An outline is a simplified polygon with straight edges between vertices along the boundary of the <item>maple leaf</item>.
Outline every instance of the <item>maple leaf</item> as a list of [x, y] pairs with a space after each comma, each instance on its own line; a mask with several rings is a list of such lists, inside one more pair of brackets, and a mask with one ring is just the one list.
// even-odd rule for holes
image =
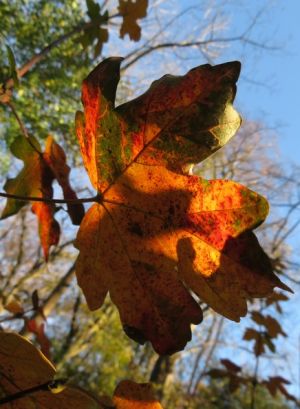
[[268, 212], [268, 203], [264, 198], [235, 182], [223, 180], [208, 181], [195, 176], [183, 174], [182, 169], [191, 162], [199, 162], [224, 145], [233, 135], [241, 124], [240, 116], [232, 107], [240, 65], [237, 61], [213, 67], [206, 65], [194, 68], [184, 76], [165, 76], [153, 83], [147, 92], [134, 100], [115, 108], [114, 103], [119, 74], [120, 58], [107, 59], [93, 70], [83, 83], [82, 98], [85, 112], [76, 114], [76, 127], [84, 162], [92, 183], [99, 193], [99, 201], [90, 208], [82, 221], [75, 244], [80, 251], [76, 266], [77, 278], [91, 309], [100, 308], [108, 291], [118, 309], [125, 332], [139, 343], [149, 339], [159, 354], [168, 354], [182, 349], [191, 338], [190, 323], [201, 323], [202, 312], [191, 291], [222, 315], [236, 321], [247, 312], [247, 298], [270, 296], [275, 286], [287, 289], [273, 273], [271, 264], [251, 230], [264, 220]]
[[141, 36], [141, 29], [136, 20], [146, 17], [147, 14], [148, 0], [138, 0], [134, 1], [130, 0], [119, 0], [119, 5], [118, 9], [120, 14], [123, 18], [122, 24], [120, 28], [120, 37], [123, 38], [127, 33], [132, 41], [139, 41]]
[[[67, 165], [65, 152], [60, 145], [56, 143], [52, 136], [48, 136], [45, 147], [45, 151], [43, 155], [45, 161], [51, 170], [54, 176], [58, 182], [62, 189], [63, 193], [64, 199], [69, 200], [76, 200], [77, 196], [75, 192], [71, 187], [69, 179], [70, 167]], [[81, 222], [84, 215], [84, 208], [81, 203], [77, 204], [67, 203], [68, 213], [74, 225], [80, 225]]]
[[[11, 147], [11, 151], [13, 155], [24, 162], [24, 167], [16, 177], [8, 180], [4, 186], [5, 191], [10, 194], [27, 197], [35, 197], [51, 199], [53, 194], [52, 185], [54, 177], [51, 171], [43, 159], [40, 146], [37, 140], [33, 137], [26, 138], [22, 135], [15, 140]], [[57, 245], [60, 234], [60, 228], [58, 222], [54, 219], [55, 207], [52, 203], [45, 203], [37, 202], [32, 205], [32, 210], [37, 216], [39, 223], [39, 233], [44, 254], [46, 260], [48, 259], [49, 249], [51, 245]], [[27, 202], [12, 199], [8, 199], [2, 214], [1, 219], [11, 216], [18, 212]]]
[[[7, 181], [4, 186], [5, 191], [10, 194], [18, 196], [52, 199], [53, 195], [52, 182], [56, 179], [62, 188], [65, 199], [72, 200], [77, 199], [76, 194], [71, 187], [69, 181], [70, 168], [66, 165], [66, 157], [64, 151], [54, 140], [50, 135], [46, 141], [45, 152], [42, 152], [41, 146], [35, 138], [31, 136], [28, 138], [22, 135], [15, 140], [11, 147], [11, 151], [13, 155], [24, 162], [24, 166], [18, 175], [14, 178]], [[32, 210], [37, 216], [39, 223], [39, 234], [45, 258], [47, 261], [51, 245], [58, 244], [60, 233], [60, 226], [54, 217], [56, 209], [54, 203], [36, 202], [32, 206]], [[3, 219], [16, 214], [27, 202], [9, 198], [0, 218]], [[84, 215], [84, 209], [82, 204], [68, 204], [68, 212], [73, 223], [79, 225]]]
[[291, 395], [287, 390], [284, 385], [289, 385], [290, 383], [289, 381], [282, 377], [278, 376], [273, 376], [275, 377], [269, 377], [268, 380], [263, 381], [262, 384], [269, 390], [270, 394], [274, 397], [276, 396], [277, 391], [281, 392], [286, 398], [295, 402], [298, 403], [298, 402], [295, 396]]
[[[75, 409], [97, 409], [101, 408], [89, 394], [75, 387], [67, 386], [60, 388], [61, 392], [58, 394], [54, 387], [55, 383], [52, 382], [56, 372], [55, 368], [47, 358], [26, 339], [17, 334], [0, 332], [0, 364], [1, 376], [0, 380], [1, 394], [0, 402], [2, 408], [29, 409], [33, 407], [49, 409], [57, 408], [64, 409], [68, 409], [71, 407]], [[33, 388], [33, 392], [27, 393], [25, 392]], [[6, 398], [8, 398], [7, 404], [4, 403]]]

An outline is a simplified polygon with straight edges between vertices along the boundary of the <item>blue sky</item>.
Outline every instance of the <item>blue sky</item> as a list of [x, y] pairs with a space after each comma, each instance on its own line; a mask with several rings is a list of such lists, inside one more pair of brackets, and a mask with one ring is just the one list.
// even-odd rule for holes
[[[299, 71], [300, 65], [300, 0], [278, 0], [265, 12], [261, 19], [261, 24], [258, 28], [258, 34], [254, 37], [259, 38], [261, 31], [262, 39], [266, 39], [268, 45], [273, 45], [279, 49], [273, 51], [261, 50], [256, 50], [249, 61], [249, 65], [243, 64], [242, 78], [239, 84], [238, 103], [246, 114], [254, 119], [260, 119], [269, 126], [277, 128], [279, 146], [285, 161], [291, 160], [299, 164], [300, 140], [299, 129], [300, 105], [299, 101], [300, 89]], [[263, 2], [252, 0], [249, 7], [255, 13]], [[233, 23], [239, 28], [238, 16]], [[230, 48], [230, 53], [234, 59], [234, 48]], [[249, 49], [249, 54], [253, 53]], [[242, 80], [246, 77], [246, 81]]]

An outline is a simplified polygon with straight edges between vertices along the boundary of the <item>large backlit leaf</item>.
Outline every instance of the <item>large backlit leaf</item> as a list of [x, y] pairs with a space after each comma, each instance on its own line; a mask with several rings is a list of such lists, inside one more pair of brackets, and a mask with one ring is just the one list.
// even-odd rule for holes
[[115, 94], [119, 78], [119, 70], [122, 59], [115, 57], [106, 60], [93, 70], [83, 83], [82, 96], [85, 116], [79, 111], [76, 116], [77, 133], [82, 152], [84, 163], [94, 187], [99, 191], [105, 190], [133, 162], [149, 165], [161, 165], [178, 170], [181, 166], [201, 161], [223, 146], [234, 134], [240, 126], [241, 118], [232, 105], [236, 90], [236, 83], [240, 69], [240, 62], [235, 62], [214, 66], [206, 65], [195, 68], [183, 76], [175, 76], [167, 75], [152, 84], [149, 90], [138, 98], [114, 109]]
[[270, 296], [275, 285], [287, 289], [273, 273], [271, 264], [251, 230], [264, 220], [268, 212], [268, 203], [264, 198], [235, 182], [219, 180], [207, 181], [197, 177], [181, 174], [180, 167], [194, 160], [202, 160], [226, 143], [240, 124], [240, 118], [232, 106], [240, 63], [230, 63], [215, 67], [207, 66], [198, 67], [183, 77], [164, 77], [153, 85], [142, 97], [114, 109], [114, 101], [119, 72], [120, 59], [114, 58], [103, 63], [89, 75], [83, 84], [83, 101], [86, 114], [77, 113], [77, 130], [85, 164], [93, 184], [100, 191], [99, 202], [90, 208], [82, 222], [75, 245], [80, 251], [76, 269], [79, 284], [83, 290], [90, 308], [100, 308], [108, 291], [119, 311], [125, 332], [139, 343], [149, 339], [158, 353], [167, 354], [182, 349], [191, 337], [190, 323], [198, 324], [202, 318], [202, 312], [191, 291], [222, 315], [236, 321], [247, 312], [247, 298]]
[[[9, 396], [14, 395], [20, 392], [46, 384], [52, 380], [56, 372], [49, 360], [26, 339], [14, 333], [8, 333], [0, 332], [0, 370], [1, 374], [0, 381], [0, 399]], [[6, 409], [28, 409], [37, 408], [52, 409], [56, 408], [65, 409], [102, 409], [95, 400], [86, 393], [77, 388], [68, 386], [59, 393], [51, 392], [51, 388], [45, 388], [24, 396], [5, 404], [1, 404], [1, 408]]]

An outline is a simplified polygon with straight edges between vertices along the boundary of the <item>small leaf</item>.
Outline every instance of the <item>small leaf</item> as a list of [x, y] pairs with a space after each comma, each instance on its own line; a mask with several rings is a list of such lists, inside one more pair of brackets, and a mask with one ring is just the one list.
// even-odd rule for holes
[[15, 57], [13, 52], [11, 48], [7, 45], [6, 46], [7, 52], [9, 64], [10, 70], [10, 74], [9, 74], [13, 79], [15, 87], [17, 87], [19, 86], [19, 82], [16, 65]]
[[[45, 151], [43, 155], [44, 158], [63, 191], [64, 199], [69, 200], [76, 200], [78, 199], [76, 194], [72, 188], [69, 181], [70, 167], [67, 165], [65, 152], [61, 146], [57, 144], [51, 136], [49, 136], [46, 141]], [[84, 215], [84, 208], [81, 203], [73, 204], [67, 203], [68, 212], [73, 224], [80, 225], [81, 222]]]
[[87, 12], [89, 16], [92, 21], [98, 19], [100, 15], [100, 5], [93, 0], [86, 0]]
[[[24, 166], [18, 175], [18, 176], [12, 179], [8, 179], [4, 186], [4, 190], [8, 193], [20, 196], [32, 196], [43, 197], [43, 183], [44, 165], [40, 155], [38, 153], [40, 150], [40, 146], [35, 138], [31, 137], [27, 140], [24, 136], [20, 136], [15, 140], [11, 146], [11, 151], [13, 155], [24, 162]], [[5, 207], [1, 215], [1, 219], [14, 215], [27, 203], [25, 202], [12, 199], [8, 199]]]
[[32, 304], [34, 311], [38, 311], [40, 306], [39, 305], [39, 299], [38, 290], [34, 290], [31, 297], [32, 301]]
[[14, 299], [13, 299], [4, 306], [5, 309], [11, 313], [16, 315], [25, 313], [24, 312], [24, 309], [20, 303], [20, 302]]
[[269, 379], [261, 383], [269, 390], [269, 391], [272, 396], [276, 396], [277, 391], [281, 392], [286, 398], [297, 403], [297, 399], [287, 391], [284, 385], [289, 385], [290, 383], [289, 381], [284, 378], [279, 376], [274, 376], [276, 377], [269, 377]]
[[57, 245], [59, 241], [60, 233], [60, 228], [59, 224], [54, 217], [55, 210], [55, 206], [52, 204], [40, 202], [35, 202], [32, 206], [32, 210], [36, 215], [38, 219], [39, 227], [39, 235], [44, 255], [46, 261], [48, 261], [49, 254], [49, 250], [52, 245]]
[[222, 366], [223, 365], [224, 365], [228, 371], [233, 373], [237, 373], [241, 371], [241, 367], [237, 365], [231, 361], [227, 359], [221, 359]]
[[27, 330], [36, 336], [36, 339], [41, 348], [41, 350], [45, 356], [49, 359], [50, 359], [50, 350], [51, 344], [45, 332], [45, 326], [44, 322], [38, 322], [38, 320], [34, 319], [29, 319], [31, 320], [26, 320], [26, 326]]
[[125, 380], [120, 383], [117, 387], [114, 393], [113, 401], [117, 409], [162, 409], [162, 407], [158, 401], [154, 396], [154, 393], [151, 384], [143, 383], [145, 384], [138, 384], [131, 381]]
[[248, 341], [255, 340], [259, 339], [261, 335], [260, 334], [259, 332], [252, 328], [247, 328], [245, 331], [243, 338], [244, 340]]
[[138, 19], [141, 19], [147, 16], [148, 0], [119, 0], [119, 7], [118, 7], [120, 15], [123, 17], [123, 22], [120, 29], [120, 37], [123, 38], [127, 33], [132, 41], [139, 41], [141, 37], [141, 29], [137, 22]]

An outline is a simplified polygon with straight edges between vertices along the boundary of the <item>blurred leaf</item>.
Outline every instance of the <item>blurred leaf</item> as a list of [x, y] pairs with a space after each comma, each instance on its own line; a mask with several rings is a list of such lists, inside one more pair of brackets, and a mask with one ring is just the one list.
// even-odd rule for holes
[[237, 373], [241, 371], [241, 367], [232, 362], [231, 360], [227, 359], [221, 359], [222, 366], [223, 364], [229, 372]]
[[5, 309], [11, 313], [16, 315], [18, 314], [22, 314], [24, 313], [24, 309], [20, 303], [20, 302], [14, 299], [13, 299], [4, 306]]
[[127, 33], [132, 41], [139, 41], [141, 37], [141, 29], [137, 22], [138, 19], [146, 18], [147, 14], [148, 0], [119, 0], [119, 12], [123, 18], [123, 22], [120, 29], [120, 37], [123, 38]]
[[91, 20], [92, 20], [96, 19], [100, 17], [100, 5], [96, 2], [93, 0], [86, 0], [87, 10], [87, 12]]
[[44, 322], [40, 322], [36, 319], [29, 319], [31, 320], [26, 320], [26, 326], [27, 330], [36, 336], [36, 339], [41, 348], [41, 350], [46, 357], [50, 360], [51, 359], [50, 350], [51, 344], [45, 332], [45, 326]]
[[11, 48], [7, 45], [6, 46], [7, 52], [9, 64], [10, 70], [10, 75], [13, 79], [15, 87], [19, 87], [19, 83], [17, 71], [15, 57], [13, 52]]
[[126, 380], [120, 383], [117, 387], [114, 393], [113, 401], [117, 409], [162, 409], [162, 407], [158, 401], [154, 396], [154, 393], [151, 384], [144, 383], [140, 384], [130, 381]]

